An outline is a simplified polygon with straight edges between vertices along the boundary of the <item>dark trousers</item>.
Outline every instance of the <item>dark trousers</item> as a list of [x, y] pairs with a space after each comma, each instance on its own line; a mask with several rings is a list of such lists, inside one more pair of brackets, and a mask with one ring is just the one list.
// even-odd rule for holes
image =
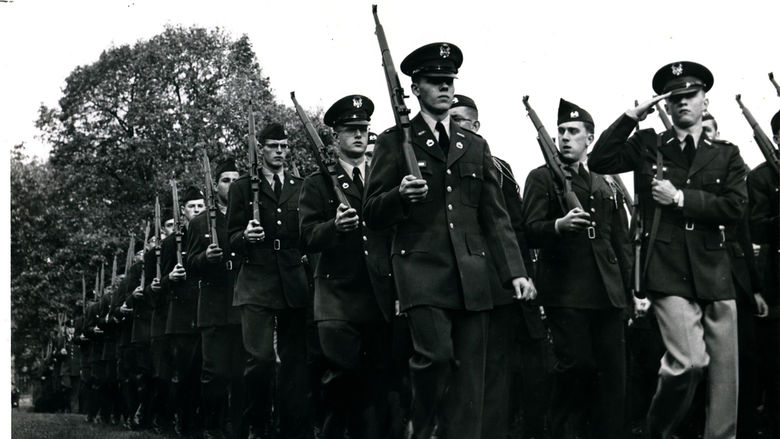
[[247, 394], [244, 416], [245, 424], [255, 431], [261, 431], [268, 422], [273, 395], [272, 391], [276, 357], [274, 349], [274, 329], [277, 335], [276, 351], [281, 362], [277, 381], [278, 385], [277, 401], [274, 405], [278, 410], [282, 435], [286, 438], [303, 438], [310, 437], [312, 433], [308, 411], [308, 394], [306, 360], [306, 308], [277, 310], [254, 305], [243, 305], [241, 311], [242, 340], [248, 357], [244, 373], [244, 377]]
[[738, 345], [739, 363], [738, 367], [739, 373], [739, 379], [737, 429], [737, 439], [757, 438], [758, 421], [757, 416], [759, 382], [758, 378], [759, 368], [759, 357], [756, 340], [756, 333], [754, 309], [750, 303], [738, 301], [737, 306]]
[[551, 438], [574, 438], [580, 417], [585, 415], [588, 420], [592, 438], [621, 438], [624, 421], [625, 391], [625, 347], [623, 311], [619, 309], [608, 309], [590, 310], [552, 307], [546, 309], [553, 340], [553, 347], [556, 359], [554, 370], [554, 380], [550, 410]]
[[201, 342], [199, 333], [169, 335], [170, 345], [172, 356], [173, 375], [171, 379], [171, 389], [170, 398], [174, 411], [178, 415], [180, 427], [186, 432], [193, 431], [198, 423], [195, 416], [199, 400], [200, 392], [199, 382], [201, 362]]
[[426, 306], [419, 306], [406, 310], [414, 351], [409, 363], [413, 395], [412, 422], [415, 438], [430, 438], [437, 421], [447, 439], [472, 439], [481, 436], [482, 423], [487, 326], [487, 312], [456, 311]]
[[166, 429], [169, 425], [172, 417], [172, 409], [170, 398], [170, 381], [173, 373], [172, 358], [170, 346], [170, 341], [168, 336], [152, 337], [150, 345], [152, 372], [152, 382], [151, 399], [149, 411], [153, 423], [156, 428]]
[[488, 333], [485, 376], [485, 381], [482, 438], [507, 438], [509, 423], [510, 356], [513, 322], [518, 310], [511, 304], [496, 307], [488, 313]]
[[768, 319], [756, 319], [757, 342], [761, 360], [760, 377], [760, 387], [764, 403], [764, 414], [767, 426], [767, 438], [774, 439], [780, 438], [780, 400], [780, 363], [780, 320], [776, 317]]
[[413, 349], [408, 322], [405, 313], [394, 317], [391, 322], [392, 341], [390, 375], [390, 392], [389, 396], [391, 416], [391, 438], [396, 439], [405, 438], [406, 430], [410, 419], [412, 399], [412, 393], [410, 380], [409, 361], [413, 353]]
[[665, 350], [656, 318], [651, 307], [647, 314], [641, 317], [635, 318], [627, 330], [627, 424], [634, 429], [643, 430], [648, 410], [657, 386], [658, 365], [665, 352]]
[[205, 327], [200, 330], [202, 345], [202, 366], [200, 378], [202, 389], [201, 413], [204, 423], [204, 428], [211, 430], [223, 428], [227, 420], [224, 410], [226, 406], [233, 430], [237, 438], [242, 430], [242, 418], [244, 407], [243, 369], [246, 362], [246, 354], [243, 347], [241, 329], [239, 325]]
[[388, 368], [389, 364], [390, 328], [386, 322], [354, 323], [345, 321], [329, 320], [318, 322], [318, 332], [322, 350], [327, 362], [327, 368], [322, 378], [322, 389], [325, 417], [321, 437], [327, 439], [343, 439], [345, 431], [349, 431], [349, 437], [369, 439], [383, 437], [387, 434], [389, 417], [388, 396]]
[[138, 342], [132, 344], [130, 349], [132, 353], [131, 358], [132, 362], [130, 366], [131, 378], [131, 382], [134, 387], [136, 399], [135, 411], [131, 413], [133, 417], [133, 422], [135, 425], [146, 426], [151, 422], [151, 415], [150, 410], [153, 387], [152, 382], [152, 365], [151, 348], [149, 343]]

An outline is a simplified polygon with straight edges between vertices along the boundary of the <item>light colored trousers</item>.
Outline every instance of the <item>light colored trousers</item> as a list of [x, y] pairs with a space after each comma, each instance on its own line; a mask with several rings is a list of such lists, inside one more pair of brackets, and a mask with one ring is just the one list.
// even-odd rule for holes
[[738, 354], [736, 300], [727, 300], [702, 303], [676, 296], [650, 295], [664, 344], [667, 350], [661, 361], [657, 389], [648, 413], [648, 429], [651, 438], [670, 438], [689, 411], [697, 386], [705, 373], [707, 377], [705, 439], [724, 439], [736, 437], [738, 390]]

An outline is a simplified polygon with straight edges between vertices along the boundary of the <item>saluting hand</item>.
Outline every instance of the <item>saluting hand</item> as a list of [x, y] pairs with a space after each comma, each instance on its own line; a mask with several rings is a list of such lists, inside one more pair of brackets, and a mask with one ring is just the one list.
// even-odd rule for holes
[[186, 272], [184, 267], [180, 264], [176, 264], [176, 265], [169, 275], [169, 279], [173, 282], [180, 282], [186, 280]]
[[427, 181], [421, 178], [418, 179], [411, 175], [407, 175], [401, 181], [399, 189], [400, 194], [404, 200], [414, 203], [421, 201], [426, 197], [428, 189]]
[[653, 98], [638, 105], [634, 108], [626, 110], [625, 114], [636, 121], [641, 121], [645, 119], [647, 115], [653, 112], [653, 108], [656, 103], [664, 99], [668, 98], [671, 94], [671, 92], [667, 92], [667, 93], [653, 97]]
[[659, 180], [653, 179], [652, 184], [652, 195], [654, 200], [661, 205], [668, 205], [674, 203], [674, 198], [677, 192], [677, 188], [668, 180]]
[[249, 221], [247, 226], [244, 232], [244, 237], [247, 241], [251, 243], [255, 243], [263, 241], [265, 237], [264, 229], [263, 228], [258, 221], [253, 219]]
[[222, 261], [223, 252], [221, 248], [217, 245], [212, 243], [207, 248], [205, 254], [206, 254], [206, 258], [209, 263], [218, 263]]
[[357, 229], [358, 227], [359, 218], [355, 209], [342, 204], [340, 204], [337, 209], [336, 216], [334, 221], [336, 229], [340, 232], [348, 232]]
[[584, 231], [590, 224], [590, 214], [579, 208], [574, 208], [567, 213], [564, 217], [558, 218], [555, 222], [555, 229], [560, 233], [571, 233]]
[[522, 277], [517, 278], [513, 278], [512, 282], [515, 292], [515, 298], [521, 300], [525, 301], [529, 301], [535, 299], [537, 295], [537, 292], [533, 283], [531, 279]]

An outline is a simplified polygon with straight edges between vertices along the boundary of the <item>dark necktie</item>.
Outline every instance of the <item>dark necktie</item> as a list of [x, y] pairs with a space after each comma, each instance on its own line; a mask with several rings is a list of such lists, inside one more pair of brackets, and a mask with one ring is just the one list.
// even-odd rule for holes
[[589, 187], [591, 182], [590, 180], [590, 176], [584, 165], [585, 164], [580, 163], [579, 166], [579, 170], [578, 172], [581, 178], [586, 182]]
[[353, 170], [352, 177], [353, 182], [358, 190], [362, 195], [364, 188], [363, 182], [361, 176], [361, 172], [359, 168], [354, 166]]
[[684, 139], [685, 145], [683, 149], [683, 152], [687, 159], [689, 167], [692, 165], [695, 155], [696, 150], [694, 146], [694, 142], [692, 136], [689, 135]]
[[278, 201], [280, 197], [282, 188], [282, 184], [278, 174], [274, 174], [273, 179], [274, 186], [273, 189], [275, 195], [277, 200]]
[[449, 147], [449, 139], [446, 132], [445, 128], [441, 122], [437, 122], [435, 128], [439, 135], [439, 145], [443, 152], [446, 157], [448, 155]]

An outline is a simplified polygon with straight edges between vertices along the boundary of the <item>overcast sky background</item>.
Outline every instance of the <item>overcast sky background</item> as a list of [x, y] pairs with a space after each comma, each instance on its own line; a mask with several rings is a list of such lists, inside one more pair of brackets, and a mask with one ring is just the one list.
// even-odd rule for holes
[[[780, 108], [780, 101], [766, 75], [772, 70], [780, 77], [779, 41], [780, 1], [709, 2], [705, 1], [536, 1], [532, 2], [379, 0], [379, 13], [397, 67], [408, 53], [427, 42], [446, 41], [460, 46], [465, 60], [456, 81], [456, 92], [472, 96], [480, 107], [481, 133], [489, 142], [493, 153], [509, 161], [522, 185], [529, 170], [542, 164], [543, 159], [520, 98], [526, 94], [549, 131], [554, 134], [558, 100], [562, 97], [586, 108], [594, 117], [598, 134], [636, 100], [652, 97], [651, 78], [660, 66], [677, 60], [692, 60], [708, 66], [715, 76], [714, 87], [709, 94], [711, 112], [719, 120], [721, 136], [739, 145], [746, 162], [753, 167], [763, 160], [734, 98], [738, 92], [768, 134], [770, 117]], [[50, 147], [42, 143], [34, 126], [39, 105], [56, 106], [69, 73], [77, 66], [95, 62], [103, 50], [149, 38], [163, 31], [165, 24], [224, 28], [236, 38], [245, 33], [250, 37], [259, 62], [279, 101], [290, 107], [289, 92], [294, 90], [304, 108], [326, 107], [345, 94], [358, 93], [369, 96], [377, 104], [372, 129], [379, 132], [393, 123], [369, 1], [352, 0], [334, 1], [108, 1], [17, 0], [0, 3], [0, 144], [7, 148], [24, 141], [29, 152], [45, 160]], [[655, 114], [641, 126], [662, 127]], [[1, 160], [0, 171], [8, 175], [8, 160]], [[10, 229], [7, 210], [3, 210], [5, 230]], [[418, 106], [413, 97], [407, 102], [416, 113]], [[409, 79], [402, 75], [402, 83], [409, 94]], [[11, 325], [3, 312], [4, 330]]]

